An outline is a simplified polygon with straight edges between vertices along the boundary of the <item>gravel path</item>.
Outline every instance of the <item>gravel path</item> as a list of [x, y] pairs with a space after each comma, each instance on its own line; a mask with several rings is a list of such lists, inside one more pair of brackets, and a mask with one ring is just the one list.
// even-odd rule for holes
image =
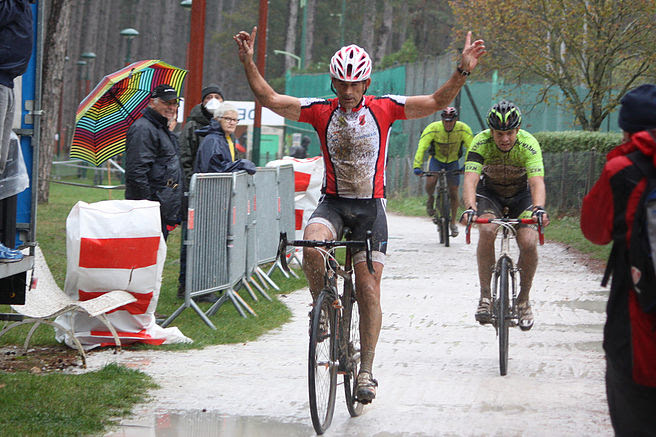
[[[530, 332], [511, 329], [508, 376], [499, 377], [497, 340], [493, 329], [476, 324], [473, 316], [478, 298], [474, 230], [471, 245], [465, 245], [462, 232], [448, 249], [438, 244], [434, 225], [426, 218], [413, 218], [389, 214], [390, 242], [383, 282], [383, 328], [377, 350], [374, 373], [380, 384], [376, 399], [360, 418], [350, 419], [339, 387], [333, 424], [326, 435], [342, 436], [449, 435], [549, 436], [582, 435], [612, 435], [605, 399], [603, 352], [601, 348], [606, 292], [599, 286], [600, 274], [593, 273], [562, 246], [547, 243], [539, 249], [540, 260], [532, 294], [536, 324]], [[308, 291], [303, 289], [282, 298], [294, 313], [291, 322], [247, 344], [215, 346], [186, 352], [126, 351], [115, 357], [109, 350], [89, 355], [89, 370], [115, 360], [150, 374], [162, 388], [153, 392], [151, 401], [134, 409], [136, 413], [108, 436], [171, 435], [173, 429], [180, 435], [281, 435], [313, 435], [309, 413], [306, 376]], [[214, 323], [222, 323], [218, 314]]]

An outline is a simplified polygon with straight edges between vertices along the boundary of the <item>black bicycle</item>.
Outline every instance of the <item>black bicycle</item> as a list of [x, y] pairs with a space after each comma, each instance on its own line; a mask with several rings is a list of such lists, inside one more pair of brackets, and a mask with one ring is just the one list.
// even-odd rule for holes
[[[284, 269], [289, 272], [285, 255], [287, 246], [299, 246], [316, 248], [322, 253], [325, 263], [324, 287], [315, 300], [310, 317], [310, 334], [308, 364], [308, 378], [310, 409], [313, 426], [317, 434], [323, 434], [331, 424], [334, 411], [338, 375], [343, 375], [344, 392], [348, 411], [353, 418], [362, 414], [364, 404], [355, 397], [360, 361], [359, 312], [356, 292], [353, 281], [352, 248], [365, 248], [367, 266], [370, 272], [374, 273], [371, 257], [371, 232], [367, 232], [366, 241], [335, 241], [297, 240], [287, 241], [286, 233], [281, 233], [278, 256]], [[345, 247], [345, 260], [343, 264], [339, 263], [336, 257], [336, 248]], [[342, 294], [338, 293], [338, 278], [342, 279]]]
[[434, 171], [422, 172], [421, 177], [437, 177], [437, 181], [435, 189], [435, 206], [432, 220], [437, 226], [440, 244], [444, 244], [446, 248], [449, 247], [450, 231], [449, 226], [451, 222], [451, 206], [448, 187], [448, 175], [453, 174], [462, 174], [464, 170], [447, 170], [443, 169], [438, 171]]
[[500, 375], [506, 375], [508, 366], [509, 332], [509, 328], [517, 326], [519, 320], [517, 302], [517, 285], [516, 276], [519, 271], [510, 254], [510, 240], [516, 237], [516, 224], [538, 224], [539, 245], [544, 245], [544, 235], [542, 231], [542, 224], [541, 215], [528, 219], [517, 219], [509, 218], [507, 214], [501, 218], [478, 218], [474, 221], [470, 215], [466, 229], [466, 243], [470, 245], [470, 231], [473, 223], [487, 224], [491, 223], [499, 225], [496, 229], [497, 235], [501, 234], [500, 243], [500, 250], [494, 267], [491, 294], [492, 292], [492, 324], [495, 328], [497, 334], [499, 346], [499, 359]]

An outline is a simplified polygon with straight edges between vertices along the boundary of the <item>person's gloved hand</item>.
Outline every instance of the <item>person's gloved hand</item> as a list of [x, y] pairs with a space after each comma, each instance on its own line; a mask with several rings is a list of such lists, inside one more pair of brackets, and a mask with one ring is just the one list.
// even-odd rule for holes
[[167, 231], [171, 232], [179, 225], [175, 224], [177, 225], [166, 225]]
[[414, 174], [418, 176], [422, 174], [423, 172], [421, 168], [414, 168], [413, 170]]

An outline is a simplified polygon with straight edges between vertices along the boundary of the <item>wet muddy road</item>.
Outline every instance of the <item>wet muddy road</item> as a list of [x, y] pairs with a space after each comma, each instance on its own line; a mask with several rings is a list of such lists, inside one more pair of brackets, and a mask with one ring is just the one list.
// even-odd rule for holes
[[[476, 230], [472, 235], [473, 245], [465, 245], [462, 231], [448, 249], [438, 244], [434, 225], [427, 219], [389, 215], [390, 242], [383, 282], [383, 326], [373, 371], [380, 384], [377, 397], [361, 417], [350, 419], [340, 386], [333, 422], [326, 436], [547, 436], [612, 435], [605, 399], [603, 354], [601, 345], [606, 293], [599, 285], [600, 275], [591, 272], [561, 246], [549, 243], [539, 249], [540, 261], [532, 293], [535, 326], [529, 333], [511, 329], [508, 376], [499, 377], [497, 340], [493, 328], [479, 326], [473, 319], [478, 297], [475, 252]], [[108, 436], [313, 436], [309, 413], [306, 376], [308, 290], [300, 290], [283, 298], [293, 312], [293, 321], [249, 344], [219, 346], [187, 352], [125, 351], [116, 358], [110, 351], [92, 354], [89, 359], [90, 370], [116, 360], [149, 373], [162, 388], [153, 392], [151, 402], [136, 407], [134, 416], [121, 422]]]

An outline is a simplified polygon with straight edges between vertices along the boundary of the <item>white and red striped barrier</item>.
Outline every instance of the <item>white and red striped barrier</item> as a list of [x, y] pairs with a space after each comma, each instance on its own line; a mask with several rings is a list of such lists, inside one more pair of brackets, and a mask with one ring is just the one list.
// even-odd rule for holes
[[[136, 297], [137, 301], [119, 308], [108, 314], [108, 319], [116, 329], [123, 344], [138, 342], [153, 344], [188, 342], [192, 341], [174, 327], [163, 328], [156, 324], [155, 313], [159, 296], [166, 253], [166, 244], [161, 233], [159, 203], [145, 200], [114, 200], [89, 204], [80, 201], [73, 207], [66, 221], [67, 255], [67, 271], [64, 291], [73, 299], [84, 301], [98, 296], [110, 290], [124, 290]], [[60, 316], [56, 321], [68, 328], [73, 327], [76, 336], [85, 348], [115, 344], [112, 335], [99, 320], [79, 313], [72, 315]], [[57, 338], [61, 341], [65, 335], [59, 333]]]
[[302, 159], [287, 157], [279, 160], [271, 161], [266, 164], [267, 167], [276, 167], [286, 164], [292, 164], [294, 169], [295, 187], [296, 239], [302, 239], [304, 227], [317, 206], [321, 193], [321, 188], [324, 176], [324, 166], [321, 156]]

